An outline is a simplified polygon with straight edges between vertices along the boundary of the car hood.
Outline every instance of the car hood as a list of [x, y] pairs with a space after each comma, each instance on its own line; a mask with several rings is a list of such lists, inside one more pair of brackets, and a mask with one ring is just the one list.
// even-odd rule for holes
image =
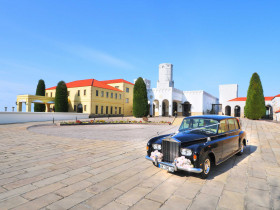
[[180, 132], [172, 136], [172, 138], [183, 143], [186, 142], [190, 142], [192, 141], [206, 139], [208, 136], [209, 138], [209, 135], [199, 132]]

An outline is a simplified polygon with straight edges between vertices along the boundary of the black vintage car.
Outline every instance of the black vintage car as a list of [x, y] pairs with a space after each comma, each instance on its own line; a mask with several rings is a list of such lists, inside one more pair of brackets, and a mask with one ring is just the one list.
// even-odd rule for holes
[[211, 164], [219, 165], [219, 164], [236, 154], [242, 155], [244, 148], [248, 143], [246, 136], [246, 132], [241, 130], [240, 124], [238, 119], [233, 117], [216, 115], [205, 115], [201, 116], [185, 117], [181, 125], [176, 133], [154, 137], [147, 142], [147, 154], [146, 158], [154, 163], [154, 165], [170, 172], [181, 170], [197, 173], [201, 173], [201, 178], [206, 178], [209, 174], [211, 170]]

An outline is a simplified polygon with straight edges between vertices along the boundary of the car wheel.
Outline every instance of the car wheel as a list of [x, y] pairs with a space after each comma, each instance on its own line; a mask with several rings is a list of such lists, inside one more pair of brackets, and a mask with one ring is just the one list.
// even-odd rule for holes
[[211, 167], [211, 161], [208, 155], [203, 161], [202, 168], [201, 177], [202, 179], [206, 179], [210, 173]]
[[241, 141], [240, 143], [241, 144], [240, 147], [240, 151], [236, 154], [240, 156], [244, 153], [244, 145]]

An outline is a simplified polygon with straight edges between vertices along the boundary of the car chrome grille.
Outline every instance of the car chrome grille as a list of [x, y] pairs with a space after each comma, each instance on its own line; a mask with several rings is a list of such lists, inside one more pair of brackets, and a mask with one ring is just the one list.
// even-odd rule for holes
[[165, 140], [162, 141], [162, 145], [163, 161], [166, 162], [172, 162], [170, 163], [174, 162], [174, 159], [178, 157], [179, 157], [179, 143], [177, 142]]

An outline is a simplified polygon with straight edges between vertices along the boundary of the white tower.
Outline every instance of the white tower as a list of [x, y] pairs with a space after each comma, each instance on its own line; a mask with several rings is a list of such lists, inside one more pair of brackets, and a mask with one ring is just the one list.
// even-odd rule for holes
[[174, 87], [173, 74], [173, 65], [168, 63], [164, 63], [159, 65], [159, 79], [157, 83], [157, 88], [163, 88]]

